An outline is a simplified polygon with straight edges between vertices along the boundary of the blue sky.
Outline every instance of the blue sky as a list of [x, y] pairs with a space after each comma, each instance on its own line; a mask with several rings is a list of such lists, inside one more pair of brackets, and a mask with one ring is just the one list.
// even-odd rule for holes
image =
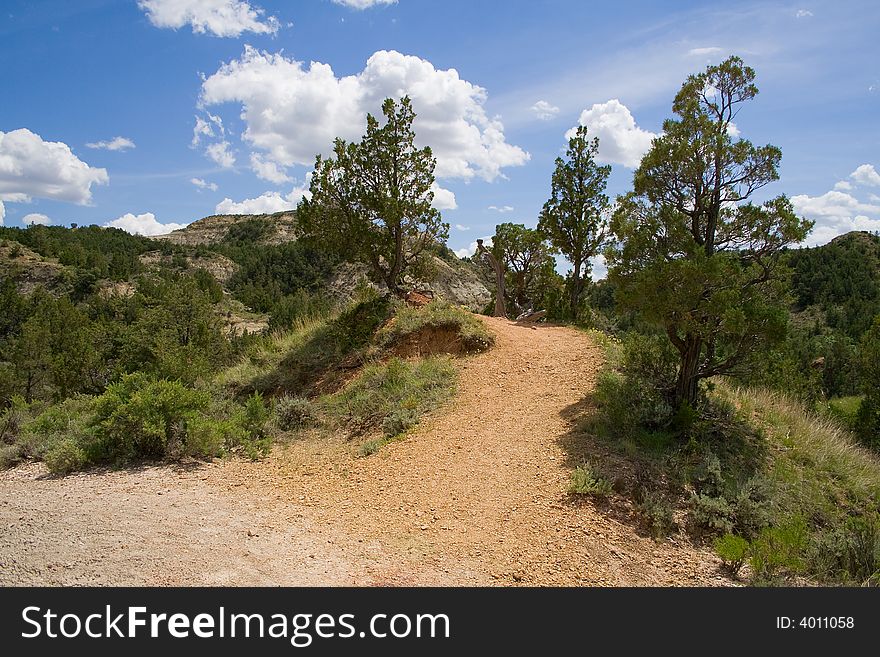
[[416, 110], [418, 139], [432, 146], [438, 158], [437, 203], [451, 226], [449, 246], [464, 253], [476, 238], [490, 235], [500, 220], [534, 224], [548, 193], [553, 161], [565, 146], [565, 133], [581, 121], [600, 139], [600, 156], [613, 165], [609, 193], [627, 192], [634, 166], [670, 112], [671, 100], [687, 75], [736, 53], [757, 71], [760, 96], [744, 108], [736, 121], [742, 137], [783, 148], [782, 178], [765, 193], [790, 195], [801, 213], [818, 222], [810, 243], [821, 243], [851, 229], [880, 230], [880, 2], [866, 1], [752, 3], [402, 0], [76, 0], [3, 0], [0, 12], [0, 215], [6, 226], [31, 223], [116, 225], [145, 233], [163, 232], [216, 212], [272, 211], [293, 207], [302, 194], [315, 152], [328, 150], [333, 136], [360, 137], [366, 111], [377, 112], [383, 96], [410, 93]]

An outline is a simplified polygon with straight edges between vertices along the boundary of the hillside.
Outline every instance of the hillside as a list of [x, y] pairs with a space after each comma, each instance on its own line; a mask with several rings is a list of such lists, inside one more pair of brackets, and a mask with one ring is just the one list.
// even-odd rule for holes
[[[192, 247], [222, 248], [223, 243], [281, 246], [296, 241], [296, 212], [280, 212], [275, 214], [253, 215], [214, 215], [196, 221], [184, 228], [156, 238], [177, 245]], [[404, 280], [405, 285], [417, 289], [427, 288], [434, 291], [438, 297], [466, 307], [473, 311], [480, 311], [489, 303], [491, 296], [475, 266], [468, 261], [461, 260], [445, 247], [439, 247], [431, 254], [429, 267], [435, 272], [429, 282], [409, 277]], [[345, 302], [350, 301], [358, 285], [367, 282], [367, 267], [349, 263], [337, 263], [326, 281], [326, 289], [332, 298]], [[384, 286], [367, 283], [377, 289], [384, 292]]]
[[602, 363], [602, 353], [586, 334], [569, 328], [545, 326], [535, 328], [500, 319], [483, 318], [495, 336], [496, 348], [460, 361], [456, 396], [410, 432], [406, 439], [389, 443], [373, 456], [359, 458], [344, 435], [299, 438], [259, 462], [231, 460], [91, 473], [58, 479], [44, 477], [42, 468], [35, 464], [0, 473], [0, 493], [8, 503], [0, 508], [0, 520], [8, 529], [0, 539], [3, 584], [186, 585], [706, 585], [729, 584], [712, 552], [678, 540], [658, 542], [633, 530], [626, 504], [615, 509], [589, 503], [567, 493], [568, 479], [578, 454], [571, 452], [573, 433]]

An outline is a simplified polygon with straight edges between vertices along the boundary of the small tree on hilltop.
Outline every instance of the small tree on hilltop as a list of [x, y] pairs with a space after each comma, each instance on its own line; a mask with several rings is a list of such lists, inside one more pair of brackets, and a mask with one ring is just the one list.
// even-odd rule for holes
[[785, 246], [804, 240], [813, 224], [796, 216], [788, 199], [782, 195], [757, 206], [748, 201], [755, 192], [776, 179], [782, 152], [773, 145], [757, 146], [739, 137], [733, 122], [742, 104], [756, 96], [755, 72], [735, 56], [688, 78], [674, 99], [673, 110], [679, 117], [667, 120], [634, 175], [634, 191], [622, 199], [611, 224], [621, 247], [608, 251], [610, 279], [619, 286], [620, 302], [663, 328], [680, 356], [677, 380], [672, 395], [674, 407], [696, 404], [700, 379], [737, 371], [759, 347], [784, 337], [787, 316], [782, 304], [785, 288], [779, 257]]
[[573, 265], [569, 281], [569, 311], [572, 318], [576, 318], [580, 299], [591, 268], [590, 259], [602, 250], [608, 235], [607, 218], [609, 203], [605, 190], [611, 166], [597, 166], [595, 159], [598, 149], [598, 139], [587, 140], [587, 127], [579, 126], [569, 141], [567, 161], [557, 157], [551, 183], [551, 197], [544, 205], [538, 226], [548, 239]]
[[335, 140], [333, 156], [327, 159], [317, 156], [310, 188], [311, 198], [303, 200], [298, 208], [298, 219], [301, 232], [327, 250], [347, 259], [366, 263], [375, 279], [385, 283], [390, 291], [399, 295], [404, 274], [422, 264], [425, 249], [434, 242], [446, 240], [449, 227], [436, 209], [432, 207], [435, 161], [430, 148], [415, 148], [412, 124], [415, 115], [408, 97], [404, 97], [398, 104], [387, 98], [381, 107], [387, 122], [382, 127], [373, 115], [367, 115], [367, 132], [359, 143], [348, 143], [341, 139]]

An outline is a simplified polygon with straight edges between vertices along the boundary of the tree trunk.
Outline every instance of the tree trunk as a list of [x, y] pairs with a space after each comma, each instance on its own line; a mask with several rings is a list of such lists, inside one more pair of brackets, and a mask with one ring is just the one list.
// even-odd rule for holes
[[577, 319], [579, 300], [582, 289], [581, 274], [581, 269], [582, 263], [578, 260], [573, 263], [572, 284], [570, 299], [570, 304], [571, 320], [576, 321]]
[[486, 258], [495, 273], [496, 281], [496, 288], [494, 316], [499, 317], [506, 317], [505, 290], [505, 283], [504, 270], [502, 266], [492, 254], [484, 247], [482, 239], [477, 239], [478, 251]]
[[692, 407], [696, 406], [698, 389], [698, 373], [702, 348], [702, 340], [695, 336], [687, 336], [684, 342], [684, 349], [680, 350], [681, 360], [675, 391], [674, 406], [678, 409], [686, 403]]

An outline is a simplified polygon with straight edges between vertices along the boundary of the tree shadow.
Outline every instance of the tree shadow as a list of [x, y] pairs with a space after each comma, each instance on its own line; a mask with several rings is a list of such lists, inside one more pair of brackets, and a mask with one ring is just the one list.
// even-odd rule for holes
[[200, 471], [215, 459], [208, 460], [188, 457], [181, 459], [140, 459], [122, 463], [95, 465], [83, 470], [79, 470], [67, 473], [59, 473], [45, 472], [34, 479], [42, 481], [60, 480], [70, 477], [86, 478], [101, 477], [114, 473], [139, 474], [153, 469], [162, 468], [170, 470], [176, 474], [186, 474]]

